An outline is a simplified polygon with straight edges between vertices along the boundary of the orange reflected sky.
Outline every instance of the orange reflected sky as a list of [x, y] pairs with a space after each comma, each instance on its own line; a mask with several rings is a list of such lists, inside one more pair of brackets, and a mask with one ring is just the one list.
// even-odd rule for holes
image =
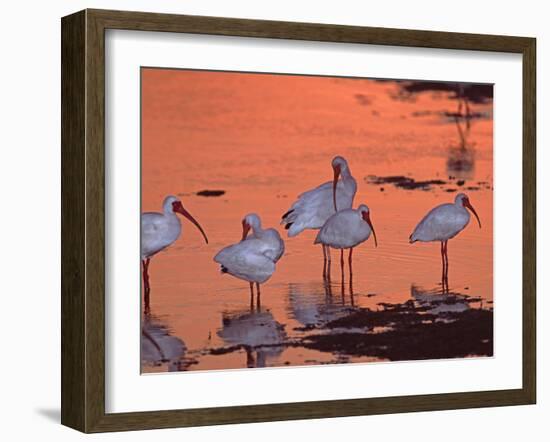
[[[151, 265], [151, 314], [187, 346], [186, 361], [179, 369], [193, 370], [243, 368], [251, 357], [259, 366], [294, 365], [339, 362], [338, 356], [300, 348], [250, 355], [240, 352], [217, 356], [207, 350], [231, 344], [231, 331], [224, 330], [224, 317], [241, 318], [231, 323], [253, 328], [257, 326], [246, 315], [248, 304], [248, 283], [223, 274], [211, 259], [219, 249], [240, 239], [242, 217], [251, 211], [259, 214], [265, 227], [277, 227], [286, 241], [286, 254], [277, 265], [277, 271], [262, 289], [263, 322], [282, 325], [287, 336], [293, 336], [302, 316], [324, 310], [325, 296], [322, 283], [322, 252], [312, 244], [316, 231], [309, 231], [289, 240], [279, 222], [298, 194], [332, 178], [330, 162], [335, 155], [345, 156], [359, 185], [354, 204], [368, 203], [378, 238], [378, 249], [370, 240], [354, 250], [354, 305], [376, 309], [380, 302], [398, 303], [411, 299], [413, 291], [438, 289], [440, 273], [439, 243], [408, 245], [408, 235], [425, 213], [435, 205], [453, 201], [458, 190], [468, 194], [481, 219], [483, 228], [479, 229], [474, 221], [449, 244], [449, 286], [458, 292], [493, 302], [493, 129], [492, 100], [468, 100], [472, 117], [469, 129], [462, 118], [458, 127], [453, 117], [459, 105], [452, 92], [432, 90], [409, 94], [403, 91], [404, 82], [324, 77], [175, 70], [142, 68], [142, 211], [160, 211], [163, 198], [169, 194], [178, 195], [186, 209], [201, 223], [211, 242], [206, 246], [199, 232], [184, 219], [182, 237], [169, 249], [153, 258]], [[375, 177], [401, 175], [417, 180], [442, 180], [427, 190], [400, 188], [388, 183], [378, 184]], [[349, 293], [336, 299], [329, 310], [338, 312], [350, 304]], [[225, 190], [222, 197], [202, 197], [195, 194], [204, 189]], [[166, 371], [167, 365], [143, 366], [143, 372]], [[366, 362], [369, 358], [352, 358], [343, 362]], [[339, 275], [339, 268], [333, 266], [334, 277]]]

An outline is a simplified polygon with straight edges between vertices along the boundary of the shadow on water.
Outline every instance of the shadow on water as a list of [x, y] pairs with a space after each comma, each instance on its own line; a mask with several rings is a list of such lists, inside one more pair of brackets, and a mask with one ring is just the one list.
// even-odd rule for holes
[[250, 311], [240, 311], [229, 313], [224, 313], [222, 317], [222, 328], [218, 330], [217, 335], [229, 346], [210, 350], [211, 354], [220, 355], [244, 350], [246, 354], [246, 364], [247, 368], [258, 367], [265, 367], [269, 365], [269, 361], [278, 358], [284, 349], [283, 345], [287, 338], [284, 326], [276, 321], [272, 314], [268, 311], [251, 308]]
[[303, 347], [325, 352], [338, 353], [354, 356], [366, 356], [395, 361], [400, 360], [411, 360], [493, 356], [493, 309], [484, 309], [479, 299], [452, 291], [442, 294], [439, 288], [432, 290], [425, 290], [413, 285], [411, 289], [411, 299], [401, 304], [380, 303], [378, 311], [367, 308], [358, 308], [350, 314], [326, 323], [319, 328], [319, 333], [313, 333], [302, 340]]
[[141, 347], [141, 357], [142, 365], [155, 366], [159, 367], [165, 365], [168, 371], [180, 371], [185, 369], [185, 363], [183, 357], [186, 351], [185, 343], [180, 339], [171, 335], [167, 327], [157, 318], [149, 314], [143, 317], [142, 324]]

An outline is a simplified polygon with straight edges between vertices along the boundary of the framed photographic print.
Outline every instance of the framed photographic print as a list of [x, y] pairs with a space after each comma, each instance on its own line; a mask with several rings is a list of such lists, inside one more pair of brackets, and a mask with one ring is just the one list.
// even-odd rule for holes
[[530, 38], [97, 10], [84, 10], [62, 20], [62, 423], [85, 432], [95, 432], [528, 404], [536, 403], [535, 315], [535, 165], [535, 40]]

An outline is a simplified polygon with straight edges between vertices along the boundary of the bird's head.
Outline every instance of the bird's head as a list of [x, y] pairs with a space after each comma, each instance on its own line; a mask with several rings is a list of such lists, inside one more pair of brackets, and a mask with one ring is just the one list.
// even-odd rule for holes
[[478, 215], [476, 211], [470, 202], [469, 198], [466, 194], [462, 193], [460, 193], [456, 196], [455, 200], [455, 204], [463, 207], [469, 209], [473, 213], [477, 220], [480, 228], [481, 228], [481, 223]]
[[363, 204], [361, 204], [358, 208], [357, 210], [361, 216], [364, 221], [368, 224], [373, 234], [376, 248], [377, 246], [377, 239], [375, 231], [372, 222], [370, 218], [370, 211], [367, 205]]
[[348, 166], [347, 162], [344, 158], [340, 156], [335, 156], [332, 161], [332, 167], [334, 172], [333, 185], [333, 200], [335, 211], [338, 211], [336, 201], [336, 190], [337, 184], [339, 177], [343, 172], [348, 170]]
[[245, 216], [242, 221], [242, 225], [243, 231], [242, 236], [242, 240], [245, 240], [247, 236], [250, 229], [256, 230], [261, 228], [261, 221], [258, 215], [254, 213], [252, 213]]
[[183, 206], [180, 200], [174, 196], [169, 196], [165, 198], [163, 206], [165, 212], [179, 213], [186, 218], [197, 227], [203, 236], [208, 245], [208, 239], [204, 231], [200, 225], [196, 220]]

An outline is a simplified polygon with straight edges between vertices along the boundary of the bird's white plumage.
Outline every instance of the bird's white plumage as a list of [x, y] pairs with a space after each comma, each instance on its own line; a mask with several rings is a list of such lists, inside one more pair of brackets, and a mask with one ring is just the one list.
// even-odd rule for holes
[[356, 209], [350, 209], [340, 210], [329, 218], [318, 233], [314, 243], [316, 244], [320, 243], [338, 249], [345, 249], [354, 247], [365, 241], [370, 237], [372, 230], [361, 214], [369, 211], [367, 206], [362, 204]]
[[141, 259], [149, 258], [169, 246], [179, 238], [182, 228], [180, 220], [172, 208], [172, 203], [178, 201], [176, 197], [172, 196], [167, 196], [163, 203], [163, 213], [149, 212], [141, 214]]
[[255, 239], [248, 239], [224, 248], [214, 257], [214, 261], [220, 264], [224, 268], [226, 272], [238, 278], [251, 282], [263, 283], [271, 277], [275, 270], [275, 263], [270, 257], [263, 253], [265, 250], [265, 245], [261, 240]]
[[448, 203], [437, 206], [428, 212], [416, 227], [410, 237], [410, 242], [421, 241], [421, 242], [438, 241], [445, 241], [454, 237], [467, 226], [470, 220], [470, 214], [463, 204], [464, 193], [456, 196], [455, 203]]
[[285, 250], [284, 243], [279, 233], [276, 229], [272, 228], [262, 229], [261, 220], [257, 214], [249, 214], [244, 219], [252, 229], [252, 234], [247, 237], [246, 240], [257, 239], [262, 241], [261, 253], [267, 256], [276, 263], [282, 256]]
[[[329, 181], [313, 189], [300, 194], [289, 210], [282, 219], [282, 224], [288, 225], [288, 236], [291, 237], [295, 236], [307, 229], [319, 229], [324, 225], [328, 218], [335, 213], [333, 201], [333, 182]], [[351, 174], [347, 161], [341, 157], [337, 157], [332, 161], [333, 167], [338, 166], [341, 174], [336, 187], [336, 200], [338, 210], [346, 209], [352, 207], [354, 197], [357, 190], [357, 185], [356, 181]]]
[[254, 214], [245, 216], [245, 221], [250, 224], [253, 231], [252, 235], [243, 240], [238, 243], [226, 247], [215, 255], [214, 260], [222, 266], [222, 271], [226, 272], [238, 278], [250, 282], [263, 283], [271, 277], [275, 270], [275, 264], [284, 252], [284, 243], [276, 230], [272, 229], [262, 229], [259, 217]]

